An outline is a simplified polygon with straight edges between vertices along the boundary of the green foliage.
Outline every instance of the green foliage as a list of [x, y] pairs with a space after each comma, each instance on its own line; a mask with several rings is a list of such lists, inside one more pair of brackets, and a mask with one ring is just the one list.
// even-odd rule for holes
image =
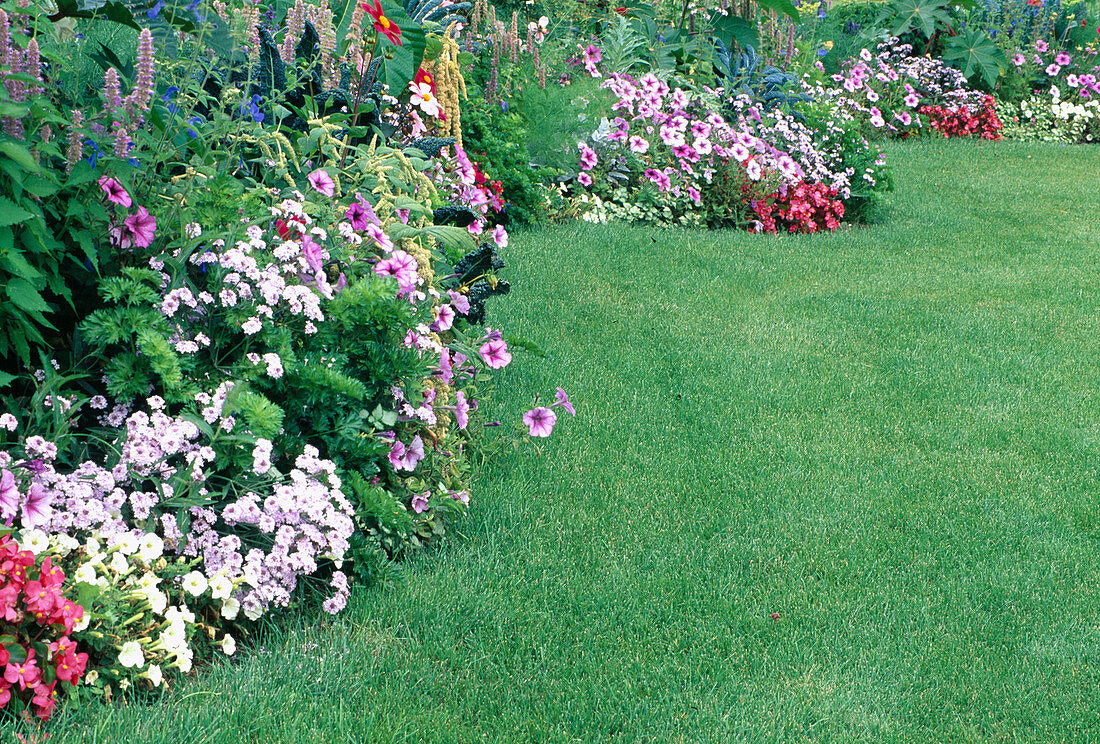
[[953, 19], [951, 11], [952, 0], [892, 0], [881, 12], [878, 19], [879, 23], [887, 23], [893, 35], [900, 37], [914, 31], [919, 31], [928, 40], [945, 29], [952, 27]]
[[636, 66], [644, 64], [642, 53], [647, 44], [647, 40], [639, 30], [637, 21], [631, 21], [622, 16], [614, 15], [603, 33], [601, 42], [602, 58], [601, 65], [608, 70], [626, 73]]
[[1008, 61], [1006, 55], [994, 42], [983, 29], [971, 26], [960, 29], [959, 33], [946, 41], [942, 56], [944, 60], [963, 72], [964, 76], [970, 79], [978, 72], [988, 88], [992, 88], [1003, 70], [1008, 68]]
[[507, 205], [503, 216], [506, 225], [540, 224], [546, 217], [545, 202], [538, 175], [530, 166], [529, 140], [533, 138], [521, 111], [509, 106], [471, 99], [462, 119], [465, 150], [472, 160], [479, 162], [490, 180], [500, 180]]

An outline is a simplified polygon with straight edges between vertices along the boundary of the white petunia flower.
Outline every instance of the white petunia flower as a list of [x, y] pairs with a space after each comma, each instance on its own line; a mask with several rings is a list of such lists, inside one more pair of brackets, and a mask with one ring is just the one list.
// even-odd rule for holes
[[43, 531], [36, 529], [32, 529], [23, 532], [20, 541], [22, 548], [31, 552], [36, 556], [49, 549], [50, 545], [49, 537]]
[[123, 666], [128, 668], [139, 667], [145, 664], [145, 659], [141, 645], [136, 641], [128, 641], [123, 645], [118, 657], [119, 663]]
[[163, 555], [164, 544], [162, 539], [154, 533], [148, 533], [140, 540], [138, 550], [139, 555], [146, 563], [150, 563]]
[[197, 597], [204, 593], [208, 587], [208, 583], [206, 578], [200, 571], [192, 571], [183, 577], [183, 589], [193, 596]]
[[221, 642], [221, 646], [224, 653], [228, 656], [232, 656], [236, 650], [236, 643], [234, 638], [227, 632]]
[[228, 620], [232, 620], [236, 618], [240, 610], [241, 604], [236, 598], [230, 597], [223, 602], [221, 610], [222, 617]]
[[161, 667], [155, 664], [151, 664], [146, 672], [143, 676], [151, 681], [152, 685], [155, 687], [161, 686], [163, 679], [163, 675]]
[[233, 584], [228, 578], [223, 575], [218, 575], [210, 580], [209, 585], [213, 599], [222, 600], [228, 599], [232, 592], [233, 588]]
[[74, 580], [78, 583], [83, 583], [91, 585], [96, 585], [97, 575], [93, 565], [85, 563], [77, 569], [73, 576]]
[[128, 556], [138, 551], [139, 545], [138, 539], [134, 534], [127, 532], [122, 535], [117, 545], [120, 553]]

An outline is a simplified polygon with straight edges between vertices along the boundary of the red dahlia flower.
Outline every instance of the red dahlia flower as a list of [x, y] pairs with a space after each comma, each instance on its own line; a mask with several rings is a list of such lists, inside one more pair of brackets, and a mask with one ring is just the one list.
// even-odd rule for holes
[[361, 3], [361, 8], [371, 15], [374, 21], [373, 26], [375, 30], [384, 35], [394, 44], [400, 46], [403, 44], [401, 37], [401, 29], [389, 19], [385, 16], [378, 0], [373, 0], [374, 6], [366, 2]]

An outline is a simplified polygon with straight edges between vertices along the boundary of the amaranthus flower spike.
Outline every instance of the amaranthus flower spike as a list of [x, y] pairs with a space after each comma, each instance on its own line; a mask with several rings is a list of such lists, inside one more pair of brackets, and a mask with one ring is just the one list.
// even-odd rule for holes
[[373, 8], [369, 3], [365, 2], [361, 3], [360, 7], [365, 11], [370, 14], [374, 21], [373, 27], [377, 31], [385, 36], [395, 45], [402, 46], [401, 29], [389, 19], [385, 15], [378, 0], [374, 0]]

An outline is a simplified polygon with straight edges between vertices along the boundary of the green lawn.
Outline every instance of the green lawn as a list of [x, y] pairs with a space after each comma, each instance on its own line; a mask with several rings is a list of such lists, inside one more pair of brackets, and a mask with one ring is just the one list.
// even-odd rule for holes
[[890, 147], [898, 187], [885, 223], [831, 235], [776, 237], [573, 224], [515, 236], [509, 249], [514, 295], [493, 305], [491, 320], [548, 348], [547, 359], [526, 357], [500, 375], [491, 414], [516, 420], [535, 392], [564, 387], [578, 405], [538, 456], [531, 448], [497, 459], [483, 478], [461, 537], [400, 567], [394, 582], [354, 593], [348, 613], [324, 624], [292, 623], [240, 661], [207, 672], [152, 705], [87, 709], [59, 718], [50, 742], [577, 742], [1086, 742], [1100, 737], [1100, 148], [936, 141]]

